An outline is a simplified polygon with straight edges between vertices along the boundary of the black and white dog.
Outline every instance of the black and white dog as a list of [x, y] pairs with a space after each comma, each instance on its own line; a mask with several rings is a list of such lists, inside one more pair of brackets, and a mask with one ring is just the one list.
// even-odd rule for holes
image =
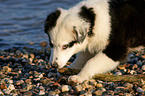
[[79, 74], [70, 76], [69, 80], [77, 81], [78, 82], [82, 82], [87, 79], [91, 78], [93, 75], [107, 72], [117, 67], [119, 63], [127, 57], [129, 50], [134, 49], [140, 47], [145, 48], [145, 0], [86, 0], [81, 2], [75, 6], [67, 10], [60, 8], [50, 14], [47, 18], [45, 22], [45, 31], [48, 35], [50, 44], [52, 51], [50, 59], [50, 64], [54, 67], [62, 68], [71, 57], [74, 54], [78, 53], [76, 60], [68, 67], [81, 70]]

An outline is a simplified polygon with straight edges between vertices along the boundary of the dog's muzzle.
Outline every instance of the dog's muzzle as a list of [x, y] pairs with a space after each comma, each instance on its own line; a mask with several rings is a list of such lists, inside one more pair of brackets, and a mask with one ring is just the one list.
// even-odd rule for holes
[[54, 62], [50, 65], [54, 68], [58, 68], [59, 67], [57, 63], [58, 62]]

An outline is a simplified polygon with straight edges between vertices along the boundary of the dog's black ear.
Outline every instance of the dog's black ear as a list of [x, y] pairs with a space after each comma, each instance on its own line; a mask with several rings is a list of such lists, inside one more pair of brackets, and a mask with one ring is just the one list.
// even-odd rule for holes
[[77, 29], [74, 25], [73, 30], [74, 35], [75, 33], [75, 38], [78, 43], [82, 43], [86, 37], [87, 33], [87, 28], [85, 29]]
[[94, 12], [93, 8], [87, 8], [86, 6], [82, 6], [80, 12], [79, 11], [79, 16], [87, 22], [90, 23], [90, 26], [88, 34], [89, 37], [93, 36], [93, 28], [95, 24], [95, 18], [96, 14]]
[[49, 33], [47, 32], [49, 31], [54, 27], [56, 26], [57, 20], [59, 17], [61, 13], [61, 11], [60, 10], [56, 10], [56, 11], [51, 13], [48, 15], [46, 20], [45, 21], [44, 27], [45, 29], [44, 28], [45, 33]]

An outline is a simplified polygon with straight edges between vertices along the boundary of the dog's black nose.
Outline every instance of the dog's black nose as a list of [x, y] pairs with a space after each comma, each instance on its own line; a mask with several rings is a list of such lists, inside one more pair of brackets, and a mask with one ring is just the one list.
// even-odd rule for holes
[[58, 66], [57, 62], [54, 62], [51, 66], [54, 68], [58, 68]]

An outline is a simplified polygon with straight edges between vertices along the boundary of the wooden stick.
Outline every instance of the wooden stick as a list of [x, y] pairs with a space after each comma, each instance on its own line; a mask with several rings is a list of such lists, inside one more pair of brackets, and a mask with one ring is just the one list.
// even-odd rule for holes
[[[99, 80], [113, 82], [137, 82], [141, 80], [141, 79], [145, 80], [145, 75], [141, 74], [137, 75], [113, 75], [103, 74], [99, 74], [92, 77], [96, 80]], [[65, 75], [73, 75], [79, 73], [79, 70], [72, 69], [68, 68], [63, 68], [59, 70], [60, 74]]]

